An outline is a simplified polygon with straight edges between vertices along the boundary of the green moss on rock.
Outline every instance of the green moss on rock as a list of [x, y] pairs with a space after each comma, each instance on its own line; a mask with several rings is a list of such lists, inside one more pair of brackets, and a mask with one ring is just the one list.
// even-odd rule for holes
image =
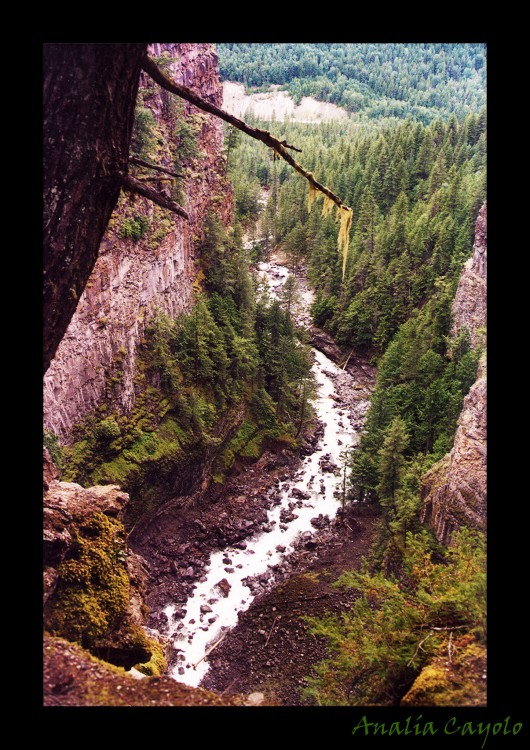
[[142, 673], [148, 676], [160, 676], [166, 672], [167, 668], [167, 664], [163, 647], [160, 642], [152, 638], [149, 638], [142, 630], [142, 642], [151, 653], [151, 657], [148, 662], [135, 665], [135, 668]]
[[449, 663], [446, 643], [440, 649], [436, 657], [424, 667], [405, 696], [401, 700], [401, 706], [486, 706], [486, 647], [475, 640], [469, 635], [454, 643], [454, 653]]
[[72, 556], [58, 567], [59, 578], [56, 589], [45, 610], [45, 624], [50, 633], [76, 642], [89, 649], [93, 647], [98, 639], [119, 623], [126, 611], [129, 600], [130, 585], [124, 562], [122, 534], [124, 530], [121, 523], [100, 513], [94, 513], [86, 523], [70, 531], [75, 540]]

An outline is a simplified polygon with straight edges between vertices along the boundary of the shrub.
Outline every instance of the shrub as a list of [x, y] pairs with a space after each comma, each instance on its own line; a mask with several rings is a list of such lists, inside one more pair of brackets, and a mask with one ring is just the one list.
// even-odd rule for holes
[[115, 417], [109, 417], [102, 420], [94, 427], [94, 437], [101, 442], [109, 442], [121, 436], [121, 431]]
[[118, 233], [120, 238], [129, 238], [135, 241], [139, 240], [147, 232], [150, 223], [148, 217], [140, 215], [136, 215], [135, 217], [128, 217], [123, 220], [120, 226]]
[[57, 436], [53, 432], [45, 430], [43, 434], [43, 445], [49, 452], [53, 462], [60, 469], [62, 468], [63, 458], [62, 449]]

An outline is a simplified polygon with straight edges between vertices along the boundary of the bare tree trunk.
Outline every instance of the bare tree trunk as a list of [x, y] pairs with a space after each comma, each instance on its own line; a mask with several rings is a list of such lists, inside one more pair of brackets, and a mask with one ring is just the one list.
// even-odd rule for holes
[[48, 367], [72, 317], [97, 257], [100, 242], [118, 198], [121, 181], [126, 174], [140, 71], [147, 48], [146, 43], [51, 43], [44, 45], [44, 351], [44, 373]]

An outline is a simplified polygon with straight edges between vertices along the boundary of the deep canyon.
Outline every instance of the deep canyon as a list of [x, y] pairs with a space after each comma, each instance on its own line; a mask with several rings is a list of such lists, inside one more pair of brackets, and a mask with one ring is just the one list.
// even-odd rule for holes
[[[375, 360], [369, 351], [338, 345], [328, 331], [312, 322], [315, 297], [306, 263], [292, 265], [281, 247], [250, 263], [251, 274], [269, 288], [270, 299], [282, 302], [287, 278], [296, 279], [298, 301], [294, 304], [293, 325], [309, 349], [315, 391], [309, 400], [313, 410], [309, 417], [302, 411], [296, 435], [263, 432], [256, 446], [250, 385], [230, 401], [226, 395], [204, 442], [195, 444], [175, 419], [160, 376], [152, 377], [147, 358], [153, 320], [189, 315], [203, 292], [209, 237], [204, 227], [213, 215], [227, 237], [234, 219], [233, 188], [228, 175], [222, 122], [186, 101], [177, 103], [144, 73], [140, 73], [135, 136], [165, 170], [182, 170], [176, 187], [159, 173], [148, 179], [170, 200], [177, 194], [190, 219], [170, 214], [144, 197], [121, 194], [102, 240], [95, 265], [44, 380], [44, 428], [55, 439], [44, 452], [44, 705], [195, 706], [310, 706], [304, 689], [314, 666], [328, 655], [328, 641], [312, 632], [306, 618], [350, 613], [360, 595], [358, 589], [339, 590], [333, 584], [345, 571], [362, 571], [384, 523], [379, 503], [348, 500], [352, 453], [359, 442], [377, 380]], [[460, 414], [452, 449], [421, 475], [421, 520], [445, 546], [460, 529], [486, 530], [486, 358], [484, 353]], [[484, 202], [475, 223], [473, 252], [463, 267], [451, 308], [452, 338], [466, 330], [473, 349], [485, 349], [487, 216]], [[469, 641], [459, 646], [466, 659], [432, 688], [433, 670], [450, 672], [438, 654], [402, 688], [403, 705], [433, 705], [433, 695], [452, 695], [455, 683], [466, 687], [451, 700], [485, 704], [485, 653]], [[212, 44], [166, 43], [150, 45], [149, 54], [171, 78], [219, 107], [224, 103], [217, 54]], [[53, 444], [91, 460], [82, 481], [66, 481], [52, 459]], [[99, 432], [104, 460], [93, 460], [86, 427]], [[75, 622], [79, 606], [90, 616], [88, 632]], [[209, 405], [199, 399], [197, 409], [206, 423]], [[149, 122], [151, 142], [137, 124]], [[175, 167], [174, 148], [181, 149], [180, 161]]]

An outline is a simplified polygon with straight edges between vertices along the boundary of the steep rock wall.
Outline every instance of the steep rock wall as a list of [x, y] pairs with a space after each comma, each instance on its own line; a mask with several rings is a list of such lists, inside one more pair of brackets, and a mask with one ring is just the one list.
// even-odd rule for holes
[[463, 408], [458, 421], [458, 425], [452, 450], [430, 469], [422, 479], [421, 491], [424, 502], [421, 519], [425, 523], [432, 525], [438, 539], [443, 542], [449, 541], [454, 530], [463, 526], [485, 530], [486, 524], [486, 440], [487, 436], [486, 421], [486, 397], [487, 393], [485, 359], [479, 365], [478, 377], [465, 399]]
[[[449, 543], [453, 531], [463, 526], [484, 530], [486, 526], [487, 469], [486, 460], [487, 429], [486, 406], [487, 402], [486, 357], [485, 353], [479, 364], [476, 381], [466, 397], [459, 419], [452, 450], [433, 466], [422, 479], [421, 494], [423, 501], [421, 521], [432, 525], [438, 540]], [[486, 306], [486, 285], [487, 209], [484, 203], [477, 219], [473, 255], [464, 266], [452, 308], [453, 322], [452, 334], [456, 335], [465, 326], [470, 333], [472, 347], [485, 346]]]
[[[230, 220], [231, 189], [224, 177], [224, 162], [221, 152], [223, 139], [221, 122], [190, 104], [176, 100], [142, 74], [139, 102], [152, 113], [156, 128], [153, 148], [156, 153], [156, 163], [175, 170], [175, 150], [179, 145], [178, 123], [190, 123], [196, 143], [196, 154], [184, 159], [179, 166], [184, 176], [181, 182], [179, 199], [191, 217], [189, 222], [137, 197], [132, 206], [130, 199], [122, 195], [102, 242], [98, 259], [77, 309], [44, 380], [44, 425], [67, 442], [73, 425], [91, 411], [104, 399], [125, 413], [133, 407], [135, 396], [134, 382], [136, 351], [147, 322], [157, 310], [173, 316], [190, 307], [193, 297], [193, 283], [197, 273], [195, 261], [205, 216], [210, 209], [215, 210], [227, 225]], [[222, 105], [222, 89], [219, 77], [217, 55], [211, 44], [153, 44], [149, 51], [152, 56], [162, 60], [168, 73], [178, 82], [192, 88], [202, 96], [218, 105]], [[140, 215], [148, 218], [149, 230], [139, 239], [125, 236], [124, 221]], [[170, 190], [169, 184], [157, 171], [149, 174], [161, 178], [156, 187], [162, 192]]]
[[451, 334], [456, 335], [463, 327], [467, 328], [470, 334], [472, 348], [485, 345], [486, 307], [487, 300], [486, 285], [487, 263], [487, 204], [484, 203], [479, 213], [476, 223], [473, 254], [464, 266], [452, 307], [453, 325]]

